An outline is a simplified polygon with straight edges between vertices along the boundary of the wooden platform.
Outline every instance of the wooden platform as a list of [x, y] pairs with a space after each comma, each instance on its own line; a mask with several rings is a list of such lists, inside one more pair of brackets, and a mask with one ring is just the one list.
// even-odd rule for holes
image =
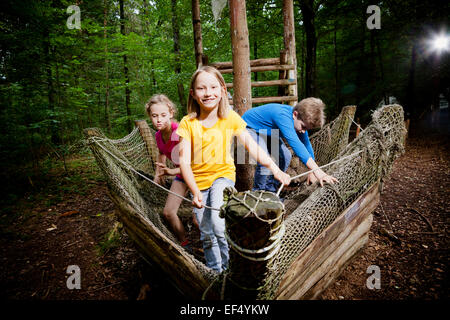
[[358, 251], [366, 245], [368, 241], [369, 233], [373, 218], [372, 213], [378, 205], [380, 197], [379, 187], [379, 183], [377, 183], [361, 196], [349, 207], [308, 246], [292, 264], [281, 282], [275, 299], [282, 300], [315, 299], [339, 276], [343, 269], [347, 266]]

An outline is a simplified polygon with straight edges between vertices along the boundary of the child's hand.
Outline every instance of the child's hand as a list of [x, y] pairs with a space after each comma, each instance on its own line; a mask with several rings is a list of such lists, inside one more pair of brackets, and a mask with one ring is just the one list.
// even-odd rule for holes
[[339, 181], [334, 177], [325, 173], [323, 175], [318, 178], [321, 186], [322, 188], [325, 182], [330, 184], [334, 184], [334, 183]]
[[161, 176], [168, 175], [173, 175], [172, 170], [164, 164], [162, 163], [157, 162], [156, 165], [159, 171]]
[[204, 207], [203, 206], [202, 199], [203, 197], [201, 192], [199, 192], [195, 194], [194, 193], [192, 203], [195, 207], [200, 208]]
[[318, 182], [318, 180], [313, 172], [312, 172], [308, 174], [307, 179], [307, 185], [309, 185], [314, 184], [317, 180]]
[[161, 185], [162, 179], [161, 175], [156, 174], [153, 180], [154, 182], [160, 185]]
[[280, 170], [279, 170], [274, 174], [274, 178], [281, 182], [284, 186], [286, 186], [290, 184], [291, 178], [288, 174]]

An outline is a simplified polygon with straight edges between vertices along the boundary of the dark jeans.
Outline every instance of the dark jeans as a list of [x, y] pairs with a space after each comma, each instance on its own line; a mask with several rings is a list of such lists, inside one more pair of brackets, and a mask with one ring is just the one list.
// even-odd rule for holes
[[[260, 130], [258, 132], [248, 127], [247, 129], [252, 137], [265, 152], [271, 155], [275, 162], [282, 171], [285, 173], [293, 156], [279, 135], [279, 130], [275, 129], [271, 129], [271, 136], [266, 135], [267, 130]], [[254, 180], [253, 190], [264, 190], [276, 193], [281, 183], [277, 181], [270, 170], [258, 163], [257, 164]]]

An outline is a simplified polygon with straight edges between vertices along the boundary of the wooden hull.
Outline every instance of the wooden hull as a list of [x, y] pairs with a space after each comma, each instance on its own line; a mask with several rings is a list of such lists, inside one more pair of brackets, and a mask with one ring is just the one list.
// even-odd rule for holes
[[[307, 247], [291, 265], [283, 278], [275, 298], [279, 300], [306, 299], [315, 299], [335, 280], [355, 255], [368, 241], [368, 236], [372, 221], [372, 213], [378, 206], [380, 195], [378, 182], [355, 201]], [[195, 265], [190, 257], [154, 226], [111, 192], [111, 197], [120, 210], [119, 218], [129, 236], [136, 244], [141, 254], [150, 262], [160, 267], [169, 277], [173, 285], [179, 289], [187, 298], [196, 299], [201, 299], [202, 295], [209, 285], [208, 281]]]
[[282, 280], [277, 293], [274, 299], [283, 300], [315, 299], [336, 279], [358, 251], [366, 245], [368, 241], [369, 233], [373, 218], [372, 213], [378, 205], [380, 197], [379, 187], [379, 183], [375, 183], [368, 191], [363, 194], [338, 216], [336, 220], [324, 230], [320, 234], [299, 256], [291, 265]]

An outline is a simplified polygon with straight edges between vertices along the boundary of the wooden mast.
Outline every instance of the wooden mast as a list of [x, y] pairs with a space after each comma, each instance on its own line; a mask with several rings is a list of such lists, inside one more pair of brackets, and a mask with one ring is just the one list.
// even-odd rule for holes
[[[233, 106], [235, 111], [242, 115], [252, 107], [251, 86], [251, 78], [250, 57], [248, 33], [246, 10], [246, 4], [245, 0], [229, 0], [230, 16], [230, 29], [232, 49], [233, 85]], [[248, 153], [246, 151], [244, 164], [236, 163], [236, 176], [240, 178], [236, 182], [236, 186], [237, 190], [248, 190], [252, 188], [253, 182], [253, 171], [249, 161]], [[239, 145], [238, 150], [244, 148]]]
[[[293, 2], [293, 0], [283, 0], [283, 10], [284, 32], [284, 44], [287, 55], [286, 58], [288, 64], [296, 67], [288, 70], [287, 71], [287, 79], [294, 79], [293, 84], [288, 86], [287, 90], [289, 96], [298, 96], [297, 83], [297, 68], [295, 40], [295, 32]], [[289, 105], [295, 105], [297, 101], [289, 101]]]
[[230, 12], [230, 28], [232, 48], [233, 76], [233, 87], [234, 91], [233, 98], [233, 105], [235, 110], [242, 116], [252, 106], [251, 95], [251, 82], [250, 59], [248, 32], [246, 10], [246, 4], [245, 0], [229, 0]]

